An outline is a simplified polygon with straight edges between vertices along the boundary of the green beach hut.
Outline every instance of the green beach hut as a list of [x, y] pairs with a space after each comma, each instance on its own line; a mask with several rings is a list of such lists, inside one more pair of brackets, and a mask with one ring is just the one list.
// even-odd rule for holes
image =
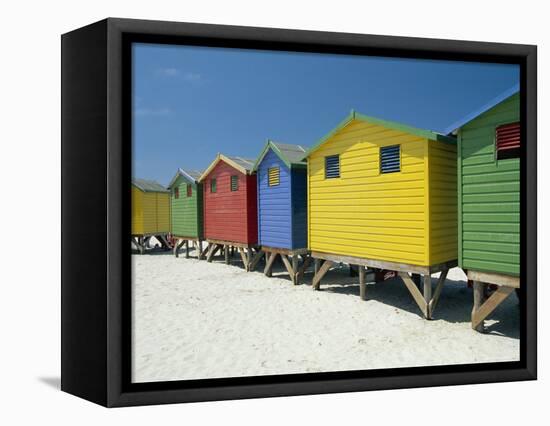
[[176, 173], [168, 186], [170, 191], [171, 207], [171, 235], [174, 241], [174, 255], [178, 258], [179, 250], [185, 245], [187, 258], [189, 257], [190, 243], [192, 243], [197, 251], [197, 257], [201, 259], [203, 235], [203, 197], [202, 184], [197, 181], [201, 175], [201, 171], [191, 170], [184, 170], [180, 168]]
[[[474, 307], [472, 313], [472, 327], [480, 332], [484, 329], [483, 322], [508, 295], [520, 287], [520, 147], [520, 101], [519, 86], [515, 86], [451, 127], [458, 138], [458, 222], [459, 234], [458, 239], [459, 265], [474, 284]], [[487, 284], [497, 285], [498, 289], [486, 300]]]

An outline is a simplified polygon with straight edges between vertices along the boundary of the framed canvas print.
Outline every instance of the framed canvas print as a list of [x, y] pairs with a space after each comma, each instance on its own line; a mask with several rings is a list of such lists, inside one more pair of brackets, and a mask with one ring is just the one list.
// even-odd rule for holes
[[536, 379], [536, 46], [118, 19], [107, 19], [62, 35], [62, 390], [106, 406], [120, 406]]

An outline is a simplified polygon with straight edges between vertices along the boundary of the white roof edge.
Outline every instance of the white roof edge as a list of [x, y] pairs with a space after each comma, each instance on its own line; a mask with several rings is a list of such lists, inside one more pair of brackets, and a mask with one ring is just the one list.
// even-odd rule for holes
[[477, 117], [495, 106], [506, 99], [519, 92], [519, 82], [497, 96], [481, 107], [475, 110], [464, 117], [460, 120], [457, 121], [443, 131], [443, 134], [448, 135], [463, 126]]

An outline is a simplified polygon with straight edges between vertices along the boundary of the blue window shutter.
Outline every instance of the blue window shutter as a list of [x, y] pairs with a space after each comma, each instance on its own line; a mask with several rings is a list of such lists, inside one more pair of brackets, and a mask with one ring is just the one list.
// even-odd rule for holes
[[332, 155], [334, 156], [329, 156], [325, 157], [325, 178], [339, 178], [340, 176], [340, 162], [339, 155]]
[[381, 147], [380, 152], [380, 169], [381, 173], [385, 173], [400, 172], [400, 145], [395, 145], [393, 146]]

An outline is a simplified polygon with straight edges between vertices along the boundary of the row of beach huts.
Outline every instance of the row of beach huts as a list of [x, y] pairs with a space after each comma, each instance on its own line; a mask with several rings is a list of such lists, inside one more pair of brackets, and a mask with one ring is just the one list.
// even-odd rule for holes
[[[179, 169], [167, 188], [153, 181], [134, 179], [132, 187], [132, 242], [143, 253], [150, 237], [155, 236], [177, 256], [180, 249], [185, 248], [188, 257], [191, 244], [195, 246], [199, 259], [210, 261], [220, 254], [228, 264], [237, 252], [248, 271], [255, 270], [263, 259], [265, 275], [271, 276], [274, 261], [280, 258], [295, 284], [299, 283], [308, 267], [314, 265], [313, 288], [319, 289], [323, 277], [331, 267], [344, 263], [359, 275], [360, 297], [366, 298], [366, 274], [375, 271], [377, 277], [399, 275], [425, 318], [431, 318], [440, 297], [449, 269], [458, 265], [465, 271], [474, 288], [472, 328], [483, 331], [483, 322], [508, 295], [519, 288], [520, 237], [520, 145], [519, 89], [515, 86], [442, 133], [424, 130], [351, 112], [340, 124], [311, 148], [268, 141], [257, 160], [219, 154], [204, 172]], [[433, 287], [431, 274], [441, 273]], [[488, 285], [495, 290], [489, 295]]]

